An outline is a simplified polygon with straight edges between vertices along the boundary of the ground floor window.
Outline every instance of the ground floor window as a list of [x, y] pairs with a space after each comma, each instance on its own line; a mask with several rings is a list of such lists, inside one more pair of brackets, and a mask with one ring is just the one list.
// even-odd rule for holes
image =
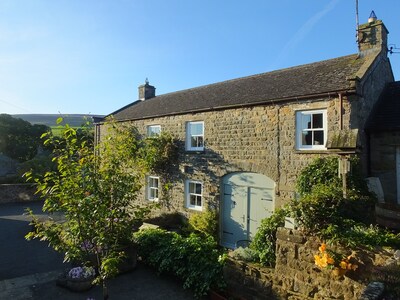
[[203, 191], [203, 187], [201, 182], [195, 181], [187, 180], [185, 185], [186, 185], [185, 189], [186, 193], [186, 204], [187, 208], [198, 210], [202, 210], [203, 201], [203, 197], [202, 193]]
[[157, 201], [159, 196], [159, 177], [153, 176], [148, 176], [147, 179], [147, 199], [153, 201]]

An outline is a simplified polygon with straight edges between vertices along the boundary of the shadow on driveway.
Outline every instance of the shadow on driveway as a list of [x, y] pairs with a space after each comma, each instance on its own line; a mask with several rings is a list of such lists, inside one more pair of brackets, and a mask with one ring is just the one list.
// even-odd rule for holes
[[[136, 269], [128, 273], [119, 276], [109, 281], [108, 287], [110, 300], [163, 300], [187, 300], [194, 299], [192, 291], [187, 290], [183, 290], [181, 282], [167, 276], [157, 276], [155, 271], [139, 263]], [[54, 300], [52, 299], [63, 300], [94, 299], [99, 300], [103, 299], [102, 294], [102, 290], [100, 286], [94, 286], [91, 290], [81, 293], [75, 293], [63, 288], [56, 286], [55, 281], [51, 281], [47, 283], [31, 287], [30, 299], [39, 300]]]
[[31, 229], [30, 222], [30, 218], [24, 214], [26, 207], [30, 207], [36, 214], [44, 214], [41, 210], [43, 203], [41, 200], [40, 202], [20, 203], [9, 203], [0, 205], [0, 280], [14, 278], [36, 273], [41, 273], [55, 270], [59, 270], [65, 267], [63, 263], [63, 255], [59, 254], [49, 247], [47, 243], [36, 240], [29, 241], [25, 240], [25, 236]]

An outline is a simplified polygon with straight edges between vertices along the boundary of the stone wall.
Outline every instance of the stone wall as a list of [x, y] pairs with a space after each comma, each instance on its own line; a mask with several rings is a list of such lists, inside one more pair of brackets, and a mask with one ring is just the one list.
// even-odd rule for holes
[[[319, 269], [315, 264], [314, 256], [318, 251], [321, 241], [315, 237], [307, 237], [299, 231], [279, 228], [277, 232], [276, 264], [275, 269], [262, 267], [253, 264], [229, 260], [225, 268], [225, 275], [228, 285], [227, 289], [230, 294], [241, 299], [288, 299], [292, 300], [309, 299], [336, 299], [349, 300], [360, 299], [363, 292], [370, 282], [376, 280], [381, 280], [386, 272], [386, 268], [391, 268], [388, 264], [394, 258], [394, 250], [384, 249], [378, 249], [374, 251], [359, 250], [351, 252], [356, 258], [359, 266], [357, 270], [348, 272], [343, 276], [337, 276], [329, 269]], [[335, 248], [331, 250], [348, 255], [349, 250]]]
[[[338, 98], [323, 98], [312, 101], [275, 104], [251, 107], [163, 117], [152, 119], [132, 121], [142, 134], [146, 134], [147, 125], [161, 125], [162, 130], [171, 133], [179, 142], [179, 168], [176, 174], [171, 174], [173, 186], [171, 192], [170, 209], [186, 212], [184, 196], [184, 183], [185, 179], [197, 180], [203, 182], [203, 196], [208, 205], [219, 206], [221, 177], [227, 174], [240, 171], [260, 173], [272, 179], [276, 184], [276, 206], [278, 207], [287, 202], [294, 197], [295, 183], [299, 172], [314, 158], [321, 155], [333, 155], [328, 151], [298, 151], [295, 144], [296, 126], [295, 116], [297, 110], [322, 109], [328, 109], [328, 131], [338, 130], [340, 125]], [[191, 152], [185, 151], [185, 142], [186, 124], [190, 121], [204, 121], [205, 139], [205, 150], [201, 152]], [[101, 129], [101, 134], [105, 133], [104, 125]], [[145, 199], [144, 190], [143, 192], [140, 199]], [[344, 114], [349, 114], [348, 109]], [[348, 99], [344, 97], [344, 103]], [[348, 124], [344, 124], [347, 129]]]
[[364, 130], [366, 122], [379, 98], [387, 83], [395, 81], [390, 67], [390, 63], [387, 55], [386, 48], [381, 52], [376, 54], [376, 59], [373, 55], [368, 58], [370, 60], [375, 59], [373, 64], [368, 66], [367, 71], [362, 68], [356, 76], [360, 78], [363, 77], [363, 82], [360, 82], [357, 86], [357, 92], [360, 97], [351, 97], [349, 102], [350, 108], [344, 108], [350, 110], [348, 127], [352, 129], [357, 128], [359, 129], [359, 141], [362, 147], [361, 156], [362, 164], [364, 172], [367, 176], [368, 172], [368, 159], [372, 156], [368, 151], [366, 134]]
[[26, 202], [39, 200], [38, 196], [34, 194], [36, 189], [37, 188], [33, 185], [29, 184], [0, 184], [0, 204], [4, 203], [17, 202]]
[[400, 132], [394, 132], [378, 133], [371, 133], [371, 175], [380, 179], [384, 193], [384, 199], [386, 203], [397, 204], [397, 185], [396, 162], [396, 152], [398, 147], [400, 147]]

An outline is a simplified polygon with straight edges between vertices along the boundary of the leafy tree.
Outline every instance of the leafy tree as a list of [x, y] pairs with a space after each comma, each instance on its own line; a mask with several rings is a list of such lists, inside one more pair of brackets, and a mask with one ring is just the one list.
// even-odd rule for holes
[[38, 148], [41, 144], [41, 140], [40, 138], [43, 133], [50, 131], [49, 126], [35, 124], [34, 126], [28, 122], [18, 118], [13, 118], [12, 116], [5, 114], [0, 114], [0, 152], [8, 156], [21, 162], [32, 159], [37, 153]]
[[49, 171], [44, 174], [27, 173], [27, 177], [37, 183], [37, 190], [45, 199], [43, 210], [49, 212], [62, 212], [65, 216], [66, 221], [62, 224], [51, 222], [42, 223], [34, 219], [35, 230], [27, 235], [27, 239], [36, 238], [47, 241], [54, 249], [64, 253], [66, 261], [81, 261], [89, 263], [91, 257], [95, 256], [99, 266], [99, 276], [96, 281], [103, 283], [104, 296], [107, 297], [106, 286], [106, 280], [116, 274], [118, 265], [125, 254], [120, 247], [130, 242], [132, 232], [140, 223], [150, 210], [152, 206], [142, 206], [137, 199], [137, 193], [141, 187], [145, 173], [159, 162], [154, 157], [150, 159], [144, 155], [143, 147], [154, 153], [162, 153], [162, 149], [154, 149], [150, 147], [170, 147], [169, 143], [147, 143], [145, 139], [141, 139], [136, 128], [110, 122], [104, 126], [109, 130], [102, 138], [102, 142], [94, 148], [86, 137], [91, 136], [85, 133], [89, 129], [85, 127], [77, 130], [67, 125], [63, 127], [62, 138], [54, 137], [50, 133], [46, 134], [45, 145], [51, 145], [57, 170]]

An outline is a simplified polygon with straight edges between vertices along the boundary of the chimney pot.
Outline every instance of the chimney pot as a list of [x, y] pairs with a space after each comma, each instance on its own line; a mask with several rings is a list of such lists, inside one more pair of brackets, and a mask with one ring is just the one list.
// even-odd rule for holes
[[368, 23], [372, 23], [376, 21], [377, 19], [377, 17], [374, 11], [375, 10], [372, 10], [370, 15], [368, 19]]

